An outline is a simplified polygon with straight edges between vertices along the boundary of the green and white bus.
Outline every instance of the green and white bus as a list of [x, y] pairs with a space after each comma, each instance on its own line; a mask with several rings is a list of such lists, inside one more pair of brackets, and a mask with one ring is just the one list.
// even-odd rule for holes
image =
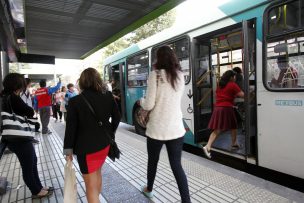
[[[165, 30], [106, 59], [104, 70], [105, 80], [114, 79], [119, 82], [121, 100], [120, 104], [124, 122], [134, 125], [137, 133], [144, 134], [145, 129], [138, 124], [135, 116], [138, 110], [137, 100], [145, 95], [148, 75], [155, 60], [155, 53], [158, 47], [168, 44], [176, 52], [185, 76], [185, 90], [182, 103], [183, 119], [186, 132], [185, 143], [195, 146], [208, 140], [211, 131], [207, 128], [215, 101], [215, 92], [219, 78], [227, 70], [237, 67], [242, 69], [244, 78], [243, 87], [245, 94], [244, 99], [236, 101], [239, 128], [238, 133], [238, 142], [243, 146], [238, 150], [231, 150], [230, 131], [225, 135], [221, 135], [215, 143], [212, 150], [247, 162], [262, 167], [304, 179], [304, 149], [303, 145], [304, 139], [304, 0], [282, 0], [278, 1], [256, 0], [231, 0], [202, 12], [202, 18], [199, 22], [179, 28]], [[282, 68], [277, 62], [283, 59], [286, 67]]]

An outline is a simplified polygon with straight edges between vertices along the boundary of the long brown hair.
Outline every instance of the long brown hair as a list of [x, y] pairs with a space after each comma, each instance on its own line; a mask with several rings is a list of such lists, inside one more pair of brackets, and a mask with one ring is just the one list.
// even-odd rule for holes
[[82, 72], [79, 79], [79, 86], [82, 91], [88, 89], [105, 93], [106, 92], [106, 88], [102, 81], [101, 77], [97, 70], [93, 68], [89, 67]]
[[167, 79], [170, 83], [173, 89], [175, 89], [176, 82], [178, 78], [178, 71], [182, 70], [181, 69], [179, 62], [174, 52], [170, 47], [166, 45], [167, 46], [163, 46], [158, 49], [156, 54], [157, 58], [157, 60], [154, 66], [155, 66], [155, 69], [163, 69], [166, 71], [167, 75]]

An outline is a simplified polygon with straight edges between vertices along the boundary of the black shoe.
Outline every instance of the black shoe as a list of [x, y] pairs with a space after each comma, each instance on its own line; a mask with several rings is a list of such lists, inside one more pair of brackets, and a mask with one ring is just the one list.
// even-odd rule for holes
[[53, 194], [53, 191], [48, 190], [46, 194], [44, 195], [32, 195], [32, 199], [40, 199], [46, 197], [47, 197]]
[[37, 144], [41, 143], [38, 141], [40, 140], [33, 139], [32, 143]]
[[41, 134], [43, 135], [48, 135], [53, 133], [49, 130], [48, 132], [44, 133]]
[[54, 187], [49, 186], [48, 189], [43, 189], [49, 191], [54, 191], [55, 190]]

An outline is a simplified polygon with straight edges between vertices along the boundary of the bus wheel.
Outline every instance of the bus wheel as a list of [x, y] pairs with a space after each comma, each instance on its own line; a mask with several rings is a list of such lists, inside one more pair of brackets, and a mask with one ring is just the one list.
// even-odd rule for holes
[[138, 107], [134, 110], [133, 117], [133, 125], [134, 123], [136, 133], [140, 135], [145, 136], [146, 128], [142, 126], [138, 120], [138, 116], [136, 116], [138, 113], [140, 109], [140, 107]]

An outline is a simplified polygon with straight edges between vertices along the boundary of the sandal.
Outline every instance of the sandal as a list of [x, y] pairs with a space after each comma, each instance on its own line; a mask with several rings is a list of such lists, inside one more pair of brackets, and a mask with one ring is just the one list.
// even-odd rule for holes
[[40, 199], [46, 197], [47, 197], [53, 194], [53, 191], [47, 190], [47, 193], [44, 195], [37, 195], [39, 194], [35, 195], [32, 195], [32, 199]]
[[232, 145], [231, 148], [233, 150], [239, 150], [241, 147], [241, 145], [237, 144], [236, 145]]
[[206, 148], [208, 147], [201, 145], [203, 144], [199, 144], [199, 146], [203, 151], [205, 155], [208, 159], [211, 159], [211, 152]]

